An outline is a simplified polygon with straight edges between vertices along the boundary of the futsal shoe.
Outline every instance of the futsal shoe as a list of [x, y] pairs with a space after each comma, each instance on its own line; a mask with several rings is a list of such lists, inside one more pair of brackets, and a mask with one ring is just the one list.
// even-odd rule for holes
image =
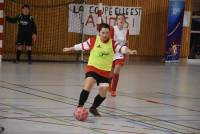
[[116, 97], [116, 91], [111, 91], [111, 95], [112, 97]]
[[95, 116], [96, 117], [101, 117], [101, 115], [96, 108], [92, 108], [92, 106], [89, 110], [89, 112]]

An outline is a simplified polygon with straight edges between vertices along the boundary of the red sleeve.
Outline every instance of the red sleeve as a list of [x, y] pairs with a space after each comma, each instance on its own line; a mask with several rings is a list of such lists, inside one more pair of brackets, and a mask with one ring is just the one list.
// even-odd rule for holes
[[116, 41], [112, 40], [112, 45], [114, 53], [115, 53], [115, 49], [117, 45], [115, 45]]
[[111, 26], [110, 29], [110, 36], [114, 41], [114, 27]]
[[90, 39], [90, 49], [93, 49], [96, 39], [96, 36], [92, 37]]

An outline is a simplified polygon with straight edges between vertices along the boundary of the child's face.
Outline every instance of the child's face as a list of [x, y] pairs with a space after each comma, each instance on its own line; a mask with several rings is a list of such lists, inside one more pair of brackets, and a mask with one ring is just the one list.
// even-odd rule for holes
[[107, 28], [102, 28], [99, 34], [101, 41], [103, 42], [107, 41], [110, 37], [110, 30]]
[[23, 8], [22, 9], [22, 14], [27, 15], [29, 15], [29, 11], [30, 13], [29, 8], [25, 7]]
[[117, 18], [117, 24], [119, 27], [123, 27], [125, 23], [125, 17], [123, 15], [119, 15]]

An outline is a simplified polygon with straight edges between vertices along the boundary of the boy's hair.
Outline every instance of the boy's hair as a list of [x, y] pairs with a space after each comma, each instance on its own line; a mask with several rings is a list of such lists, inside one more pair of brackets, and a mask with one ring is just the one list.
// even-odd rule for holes
[[110, 26], [109, 25], [105, 23], [101, 23], [98, 28], [99, 33], [102, 29], [103, 28], [108, 28], [110, 31]]
[[117, 20], [119, 16], [123, 16], [125, 20], [126, 18], [127, 17], [123, 14], [116, 14], [116, 20]]
[[30, 6], [27, 4], [25, 4], [21, 7], [23, 8], [21, 9], [26, 8], [30, 9]]

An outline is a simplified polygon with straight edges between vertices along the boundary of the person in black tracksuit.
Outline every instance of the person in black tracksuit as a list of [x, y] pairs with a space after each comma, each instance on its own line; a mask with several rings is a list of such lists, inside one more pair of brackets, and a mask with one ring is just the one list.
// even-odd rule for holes
[[23, 5], [22, 8], [22, 13], [16, 16], [17, 17], [12, 17], [6, 16], [6, 20], [10, 23], [17, 23], [18, 25], [18, 31], [16, 45], [17, 45], [16, 58], [15, 62], [18, 63], [20, 61], [20, 57], [23, 46], [25, 46], [27, 51], [28, 59], [28, 63], [31, 64], [32, 64], [32, 43], [36, 41], [37, 36], [36, 25], [34, 21], [33, 16], [30, 15], [30, 9], [29, 5]]

